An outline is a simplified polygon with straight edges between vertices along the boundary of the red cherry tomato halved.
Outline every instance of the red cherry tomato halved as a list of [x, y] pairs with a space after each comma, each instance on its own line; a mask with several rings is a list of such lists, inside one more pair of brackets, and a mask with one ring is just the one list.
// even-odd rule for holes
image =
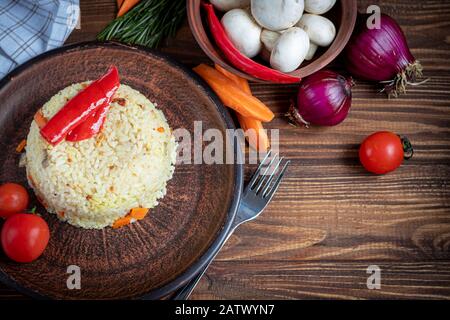
[[1, 231], [1, 244], [6, 255], [11, 259], [17, 262], [25, 263], [34, 261], [41, 255], [47, 246], [50, 237], [49, 228], [45, 220], [39, 216], [32, 214], [19, 213], [13, 215], [6, 220]]
[[402, 163], [404, 159], [404, 148], [402, 139], [396, 134], [389, 132], [378, 132], [373, 134], [364, 140], [360, 148], [359, 153], [360, 160], [363, 166], [369, 171], [376, 174], [384, 174], [392, 171], [398, 168]]
[[7, 183], [0, 186], [0, 217], [7, 218], [13, 214], [25, 211], [27, 207], [29, 202], [29, 198], [27, 190], [22, 186], [18, 184], [12, 183]]

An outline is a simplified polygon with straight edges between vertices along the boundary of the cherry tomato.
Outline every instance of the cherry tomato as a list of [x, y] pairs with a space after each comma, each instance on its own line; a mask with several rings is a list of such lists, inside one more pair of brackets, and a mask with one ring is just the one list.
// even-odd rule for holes
[[13, 214], [25, 211], [28, 205], [29, 201], [29, 197], [26, 189], [22, 186], [18, 184], [12, 183], [7, 183], [0, 186], [0, 217], [7, 218]]
[[1, 231], [1, 244], [6, 255], [11, 259], [17, 262], [25, 263], [34, 261], [41, 255], [47, 246], [50, 235], [48, 225], [45, 220], [38, 216], [33, 214], [19, 213], [13, 215], [6, 220]]
[[[405, 138], [403, 140], [396, 134], [389, 132], [378, 132], [371, 135], [363, 141], [359, 151], [359, 157], [362, 164], [368, 171], [377, 174], [384, 174], [392, 171], [398, 168], [402, 163], [405, 157], [405, 148], [404, 144], [409, 147], [410, 147], [409, 141]], [[412, 147], [407, 151], [412, 153]]]

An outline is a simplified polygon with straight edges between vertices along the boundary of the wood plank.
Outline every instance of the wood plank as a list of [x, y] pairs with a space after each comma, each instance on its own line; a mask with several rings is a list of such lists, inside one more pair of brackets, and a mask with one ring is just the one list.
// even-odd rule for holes
[[199, 285], [192, 298], [196, 299], [253, 299], [445, 299], [449, 299], [450, 273], [449, 262], [426, 261], [419, 263], [394, 263], [374, 260], [372, 264], [377, 264], [381, 271], [381, 288], [377, 290], [368, 290], [367, 285], [368, 276], [367, 271], [368, 264], [353, 262], [337, 263], [323, 261], [319, 263], [306, 261], [301, 263], [284, 260], [263, 262], [245, 261], [215, 262]]
[[[409, 88], [408, 94], [396, 99], [387, 100], [375, 85], [357, 80], [353, 92], [353, 104], [350, 116], [342, 125], [331, 128], [296, 128], [291, 126], [284, 115], [297, 90], [296, 86], [252, 83], [252, 91], [275, 112], [278, 117], [266, 127], [280, 130], [281, 153], [293, 161], [285, 180], [274, 200], [259, 219], [240, 228], [225, 247], [194, 293], [193, 299], [272, 299], [348, 298], [353, 299], [385, 298], [390, 299], [423, 298], [428, 299], [446, 299], [450, 298], [450, 83], [450, 1], [432, 0], [377, 0], [383, 12], [395, 17], [404, 30], [413, 53], [423, 64], [428, 82], [420, 86]], [[359, 164], [357, 156], [359, 144], [368, 134], [381, 130], [388, 130], [407, 135], [415, 145], [415, 156], [394, 173], [384, 176], [374, 176], [365, 172]], [[104, 28], [115, 15], [115, 2], [111, 0], [88, 1], [81, 0], [81, 29], [74, 32], [69, 39], [69, 43], [95, 39], [96, 34]], [[175, 38], [166, 40], [161, 50], [189, 66], [209, 61], [194, 40], [186, 21]], [[366, 286], [366, 269], [371, 263], [382, 267], [382, 290], [368, 290]], [[20, 294], [0, 285], [0, 299], [23, 298]], [[374, 2], [369, 0], [359, 0], [359, 10], [363, 11]], [[247, 180], [256, 166], [248, 165], [246, 171]], [[344, 72], [340, 58], [333, 66]]]

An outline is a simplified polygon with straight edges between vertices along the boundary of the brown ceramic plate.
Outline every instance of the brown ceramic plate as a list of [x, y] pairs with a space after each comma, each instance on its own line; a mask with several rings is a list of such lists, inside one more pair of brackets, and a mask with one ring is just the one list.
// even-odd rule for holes
[[[18, 264], [11, 261], [0, 251], [0, 280], [24, 293], [38, 298], [78, 299], [161, 298], [180, 286], [196, 273], [215, 252], [224, 240], [236, 211], [242, 188], [242, 165], [189, 165], [181, 164], [176, 167], [173, 179], [168, 184], [168, 193], [144, 220], [120, 229], [84, 230], [59, 221], [55, 216], [48, 213], [38, 203], [33, 194], [31, 206], [37, 206], [37, 210], [48, 221], [51, 232], [51, 239], [45, 252], [38, 260], [29, 264]], [[224, 131], [235, 126], [228, 113], [215, 96], [204, 83], [187, 69], [158, 53], [139, 48], [110, 43], [84, 43], [55, 50], [40, 56], [17, 69], [0, 82], [0, 183], [11, 181], [26, 185], [25, 169], [18, 169], [19, 155], [14, 151], [17, 144], [26, 137], [34, 113], [57, 92], [70, 84], [96, 78], [106, 71], [109, 65], [114, 64], [119, 68], [122, 83], [130, 85], [158, 104], [173, 129], [184, 127], [193, 132], [194, 121], [203, 121], [203, 129], [214, 128]], [[68, 290], [67, 285], [67, 269], [71, 264], [81, 268], [81, 290]], [[240, 148], [236, 148], [237, 156], [241, 157]]]

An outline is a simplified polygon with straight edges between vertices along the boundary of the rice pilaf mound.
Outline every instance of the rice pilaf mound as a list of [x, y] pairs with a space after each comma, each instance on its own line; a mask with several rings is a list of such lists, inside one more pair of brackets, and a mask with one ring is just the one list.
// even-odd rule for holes
[[[57, 214], [59, 218], [75, 226], [90, 229], [99, 229], [113, 225], [114, 221], [127, 215], [133, 207], [153, 208], [166, 193], [166, 183], [172, 178], [176, 157], [176, 141], [162, 111], [158, 110], [144, 95], [128, 86], [122, 84], [114, 96], [102, 131], [92, 138], [75, 143], [64, 141], [55, 146], [48, 144], [42, 137], [34, 120], [31, 125], [27, 140], [25, 164], [29, 183], [49, 212]], [[90, 82], [85, 82], [68, 86], [50, 99], [41, 109], [43, 116], [49, 119]]]

